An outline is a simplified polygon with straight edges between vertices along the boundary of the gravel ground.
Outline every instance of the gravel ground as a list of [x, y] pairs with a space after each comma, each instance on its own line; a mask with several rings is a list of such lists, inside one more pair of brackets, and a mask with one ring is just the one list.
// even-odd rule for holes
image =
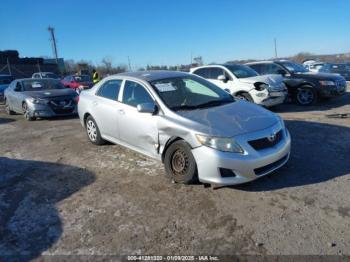
[[329, 114], [350, 113], [350, 92], [344, 96], [312, 107], [305, 108], [290, 104], [280, 106], [273, 110], [284, 118], [292, 136], [292, 152], [290, 162], [277, 172], [248, 184], [233, 187], [207, 188], [202, 185], [185, 186], [171, 183], [165, 176], [161, 163], [116, 145], [95, 146], [89, 143], [77, 118], [45, 120], [26, 122], [21, 115], [7, 116], [0, 106], [0, 255], [26, 255], [30, 258], [39, 258], [46, 254], [99, 254], [108, 255], [121, 254], [188, 255], [211, 254], [215, 255], [234, 254], [258, 255], [271, 254], [302, 254], [306, 255], [343, 254], [350, 255], [350, 206], [349, 202], [350, 188], [350, 118], [327, 118]]

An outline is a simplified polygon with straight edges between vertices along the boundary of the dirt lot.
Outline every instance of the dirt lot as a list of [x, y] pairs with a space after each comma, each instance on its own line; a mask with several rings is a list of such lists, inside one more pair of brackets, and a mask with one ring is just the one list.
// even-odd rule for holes
[[21, 115], [8, 117], [0, 106], [0, 254], [24, 254], [36, 259], [42, 254], [151, 254], [159, 255], [216, 254], [350, 254], [350, 206], [349, 202], [350, 188], [350, 119], [327, 118], [326, 114], [341, 113], [350, 113], [350, 92], [343, 97], [309, 108], [302, 108], [295, 105], [284, 105], [274, 110], [284, 118], [292, 136], [292, 155], [289, 163], [276, 173], [246, 185], [213, 189], [199, 185], [185, 186], [171, 183], [164, 175], [164, 169], [160, 163], [116, 145], [95, 146], [89, 143], [77, 118], [26, 122]]

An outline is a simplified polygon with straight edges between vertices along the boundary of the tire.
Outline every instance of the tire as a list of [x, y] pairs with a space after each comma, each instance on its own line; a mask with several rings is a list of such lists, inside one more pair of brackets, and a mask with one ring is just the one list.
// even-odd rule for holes
[[195, 182], [197, 179], [197, 166], [190, 147], [186, 142], [182, 140], [178, 140], [169, 146], [165, 153], [164, 160], [164, 164], [167, 175], [171, 178], [174, 182], [184, 184], [189, 184]]
[[32, 121], [36, 120], [36, 118], [31, 116], [30, 115], [28, 110], [28, 106], [26, 102], [25, 101], [22, 105], [22, 109], [24, 117], [27, 121]]
[[5, 110], [8, 115], [13, 115], [16, 113], [10, 109], [10, 106], [6, 98], [5, 100]]
[[295, 97], [296, 101], [299, 105], [305, 106], [309, 106], [315, 104], [318, 100], [317, 92], [311, 87], [307, 86], [301, 86], [303, 87], [299, 87]]
[[103, 139], [102, 138], [98, 127], [94, 119], [90, 116], [88, 116], [86, 120], [85, 124], [87, 135], [91, 143], [95, 144], [96, 145], [101, 145], [105, 144], [105, 140]]
[[234, 96], [234, 97], [240, 100], [243, 100], [254, 103], [254, 102], [251, 96], [247, 93], [241, 93]]

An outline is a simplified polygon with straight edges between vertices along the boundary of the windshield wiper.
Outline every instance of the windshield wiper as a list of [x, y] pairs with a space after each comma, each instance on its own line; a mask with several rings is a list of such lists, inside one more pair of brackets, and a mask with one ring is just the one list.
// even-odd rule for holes
[[170, 109], [175, 111], [182, 110], [190, 110], [197, 109], [197, 106], [185, 105], [181, 105], [179, 106], [175, 106], [170, 108]]

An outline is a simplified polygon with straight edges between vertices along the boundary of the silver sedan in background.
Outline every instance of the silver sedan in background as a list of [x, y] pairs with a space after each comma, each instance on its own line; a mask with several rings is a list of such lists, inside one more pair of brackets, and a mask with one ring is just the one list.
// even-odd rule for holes
[[268, 174], [284, 165], [289, 159], [291, 142], [289, 133], [280, 117], [273, 113], [257, 105], [243, 101], [237, 101], [229, 94], [220, 88], [204, 79], [187, 73], [166, 71], [151, 71], [147, 72], [135, 72], [116, 75], [105, 78], [91, 89], [81, 93], [78, 105], [78, 113], [82, 124], [86, 129], [89, 140], [95, 144], [101, 145], [107, 140], [113, 143], [119, 144], [146, 155], [163, 161], [166, 172], [176, 183], [190, 183], [197, 179], [202, 182], [211, 184], [226, 185], [238, 184], [248, 182]]
[[62, 116], [73, 115], [77, 113], [76, 108], [78, 97], [77, 93], [74, 90], [64, 87], [60, 81], [55, 79], [20, 79], [13, 81], [5, 91], [5, 107], [8, 114], [21, 113], [24, 115], [25, 119], [30, 121], [38, 118], [44, 118], [56, 116]]

